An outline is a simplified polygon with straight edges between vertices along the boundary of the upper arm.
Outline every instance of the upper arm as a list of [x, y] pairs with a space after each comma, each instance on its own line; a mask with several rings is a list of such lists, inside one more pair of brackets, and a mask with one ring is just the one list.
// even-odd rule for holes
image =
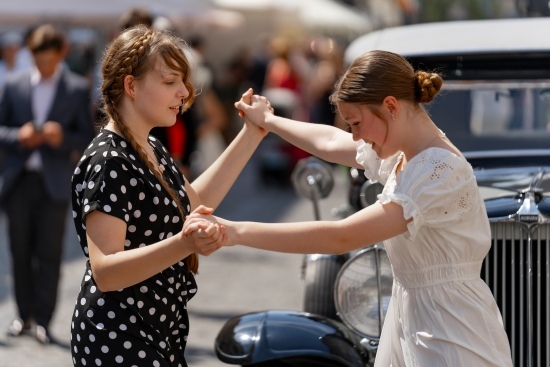
[[377, 202], [340, 221], [342, 233], [347, 234], [348, 240], [343, 243], [349, 243], [350, 248], [344, 249], [347, 251], [358, 248], [357, 244], [371, 245], [396, 236], [401, 234], [407, 231], [407, 225], [412, 219], [405, 220], [403, 209], [400, 205], [393, 202], [383, 204]]
[[101, 265], [102, 261], [106, 256], [114, 254], [124, 250], [124, 246], [127, 226], [125, 222], [121, 219], [96, 210], [87, 215], [85, 220], [87, 241], [90, 261], [92, 268], [92, 272], [96, 273], [94, 269]]

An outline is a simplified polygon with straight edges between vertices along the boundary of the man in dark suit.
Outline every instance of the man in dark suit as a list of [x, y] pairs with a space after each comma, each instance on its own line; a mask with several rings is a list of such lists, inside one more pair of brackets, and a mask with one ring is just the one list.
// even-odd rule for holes
[[63, 238], [71, 192], [70, 186], [75, 160], [75, 153], [83, 150], [93, 137], [93, 127], [89, 96], [90, 90], [88, 80], [69, 71], [63, 62], [67, 47], [64, 34], [50, 24], [35, 28], [27, 42], [36, 66], [31, 70], [13, 77], [7, 81], [0, 103], [0, 144], [6, 151], [6, 158], [1, 172], [0, 185], [0, 204], [7, 216], [15, 294], [19, 315], [9, 327], [8, 334], [14, 336], [33, 331], [37, 340], [45, 345], [52, 340], [48, 328], [55, 309], [60, 271]]

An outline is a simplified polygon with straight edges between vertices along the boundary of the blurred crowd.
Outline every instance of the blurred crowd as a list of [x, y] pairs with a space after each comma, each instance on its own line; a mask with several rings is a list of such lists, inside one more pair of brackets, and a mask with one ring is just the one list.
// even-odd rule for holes
[[[193, 107], [177, 119], [176, 124], [169, 128], [153, 130], [153, 134], [161, 139], [168, 148], [186, 176], [192, 179], [202, 172], [236, 135], [243, 123], [232, 105], [251, 86], [256, 93], [268, 96], [277, 113], [293, 118], [326, 124], [334, 124], [334, 113], [328, 102], [328, 96], [342, 69], [342, 47], [333, 39], [323, 36], [316, 36], [298, 40], [279, 35], [265, 36], [258, 45], [236, 50], [221, 70], [214, 70], [205, 50], [216, 45], [209, 45], [200, 35], [183, 37], [190, 47], [189, 57], [195, 69], [194, 84], [199, 92]], [[71, 44], [64, 61], [67, 68], [89, 79], [91, 95], [90, 107], [94, 113], [96, 130], [102, 122], [99, 93], [100, 80], [98, 67], [101, 57], [91, 44], [76, 41]], [[21, 72], [32, 67], [32, 60], [24, 39], [32, 32], [30, 28], [26, 34], [9, 31], [1, 35], [0, 90], [9, 74]], [[281, 175], [286, 175], [296, 161], [306, 154], [279, 141], [266, 141], [265, 163], [268, 169], [281, 170]], [[145, 8], [135, 8], [120, 16], [118, 27], [119, 31], [136, 24], [145, 24], [151, 27], [166, 29], [177, 33], [177, 28], [165, 17], [155, 16]]]

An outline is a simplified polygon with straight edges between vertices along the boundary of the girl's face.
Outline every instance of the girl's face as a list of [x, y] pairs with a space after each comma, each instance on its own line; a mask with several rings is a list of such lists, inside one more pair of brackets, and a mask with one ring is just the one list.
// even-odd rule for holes
[[378, 116], [366, 105], [350, 103], [340, 102], [338, 106], [339, 113], [348, 125], [348, 131], [352, 133], [353, 139], [355, 141], [363, 140], [367, 143], [372, 144], [372, 148], [377, 154], [379, 158], [383, 159], [392, 155], [397, 151], [390, 144], [389, 134], [390, 128], [389, 122], [382, 119]]
[[133, 103], [138, 113], [151, 127], [162, 126], [172, 126], [176, 121], [176, 117], [179, 112], [184, 100], [189, 96], [189, 92], [184, 84], [184, 76], [181, 72], [174, 70], [167, 66], [161, 56], [153, 68], [145, 74], [144, 78], [139, 80], [135, 80], [135, 97]]

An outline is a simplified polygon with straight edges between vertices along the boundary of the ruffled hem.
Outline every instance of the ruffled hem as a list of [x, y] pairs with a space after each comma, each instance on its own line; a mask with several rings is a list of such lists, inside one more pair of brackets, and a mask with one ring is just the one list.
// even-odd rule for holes
[[381, 204], [386, 204], [390, 202], [393, 202], [401, 206], [402, 206], [405, 220], [414, 219], [407, 224], [408, 234], [406, 232], [405, 237], [412, 241], [416, 238], [420, 227], [424, 224], [424, 218], [419, 207], [413, 201], [410, 197], [402, 194], [390, 193], [392, 194], [379, 194], [378, 198]]

